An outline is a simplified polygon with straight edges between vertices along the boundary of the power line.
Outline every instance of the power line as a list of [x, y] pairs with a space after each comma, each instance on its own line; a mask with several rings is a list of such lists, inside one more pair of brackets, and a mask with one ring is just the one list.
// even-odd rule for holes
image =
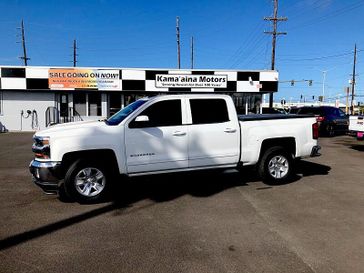
[[[352, 52], [348, 52], [348, 53], [339, 54], [323, 56], [319, 57], [308, 58], [296, 59], [280, 59], [280, 61], [310, 61], [326, 59], [331, 58], [335, 58], [349, 55], [353, 54]], [[361, 49], [360, 51], [362, 51]]]
[[264, 40], [264, 36], [262, 35], [260, 38], [255, 40], [255, 42], [248, 48], [252, 48], [253, 49], [249, 51], [250, 53], [248, 57], [242, 60], [239, 58], [237, 58], [233, 64], [232, 64], [230, 68], [234, 68], [238, 65], [243, 63], [247, 63], [247, 61], [252, 59], [254, 55], [254, 59], [256, 57], [258, 53], [255, 55], [252, 54], [262, 47], [262, 45], [265, 45], [261, 42]]
[[[317, 25], [318, 22], [321, 22], [329, 19], [333, 17], [336, 17], [359, 7], [364, 4], [364, 1], [362, 0], [361, 0], [349, 5], [347, 5], [347, 6], [333, 11], [329, 13], [325, 16], [323, 16], [313, 19], [304, 21], [303, 23], [292, 27], [293, 28], [289, 28], [289, 30], [297, 29], [298, 28], [305, 27], [313, 25]], [[324, 4], [325, 4], [323, 0], [322, 3], [324, 3], [319, 6], [321, 6]]]
[[253, 48], [254, 51], [256, 47], [252, 47], [253, 43], [254, 45], [258, 39], [261, 39], [261, 37], [259, 38], [260, 29], [263, 27], [264, 22], [260, 21], [256, 26], [247, 36], [248, 37], [238, 48], [228, 60], [227, 63], [233, 61], [233, 63], [230, 67], [230, 68], [234, 68], [240, 61], [240, 56], [242, 56], [245, 51], [251, 48]]

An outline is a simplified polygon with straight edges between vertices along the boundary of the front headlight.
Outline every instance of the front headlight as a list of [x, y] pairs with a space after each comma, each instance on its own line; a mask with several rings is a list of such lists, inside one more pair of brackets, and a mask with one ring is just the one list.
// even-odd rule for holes
[[36, 159], [37, 158], [44, 159], [49, 159], [50, 157], [50, 138], [48, 137], [44, 137], [34, 136], [33, 138], [34, 142], [33, 143], [32, 150], [35, 154]]

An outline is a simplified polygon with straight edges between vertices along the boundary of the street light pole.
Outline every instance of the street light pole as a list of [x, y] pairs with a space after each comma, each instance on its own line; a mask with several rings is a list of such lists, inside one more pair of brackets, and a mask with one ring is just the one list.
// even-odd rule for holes
[[323, 72], [323, 76], [322, 91], [322, 102], [324, 102], [325, 98], [324, 100], [325, 92], [325, 82], [327, 70], [321, 71]]

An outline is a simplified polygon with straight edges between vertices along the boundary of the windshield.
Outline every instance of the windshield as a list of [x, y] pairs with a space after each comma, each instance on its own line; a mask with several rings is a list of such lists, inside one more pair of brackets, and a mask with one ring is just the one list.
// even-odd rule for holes
[[122, 109], [106, 120], [106, 123], [109, 125], [117, 125], [119, 124], [127, 117], [137, 109], [149, 100], [144, 99], [140, 99], [130, 104], [126, 107]]

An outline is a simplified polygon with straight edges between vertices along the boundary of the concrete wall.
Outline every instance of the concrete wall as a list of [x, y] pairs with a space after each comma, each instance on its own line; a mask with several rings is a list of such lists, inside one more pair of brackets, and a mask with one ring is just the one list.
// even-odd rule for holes
[[[22, 92], [14, 91], [7, 91], [3, 90], [2, 103], [3, 108], [0, 117], [0, 122], [7, 130], [12, 131], [34, 131], [45, 128], [45, 114], [47, 107], [51, 106], [55, 106], [55, 94], [48, 92], [40, 92], [20, 91]], [[32, 128], [32, 119], [36, 122], [36, 115], [32, 113], [34, 109], [37, 114], [39, 128]], [[21, 113], [22, 109], [24, 111], [24, 115], [25, 116], [21, 117]], [[32, 111], [28, 118], [27, 110]]]

